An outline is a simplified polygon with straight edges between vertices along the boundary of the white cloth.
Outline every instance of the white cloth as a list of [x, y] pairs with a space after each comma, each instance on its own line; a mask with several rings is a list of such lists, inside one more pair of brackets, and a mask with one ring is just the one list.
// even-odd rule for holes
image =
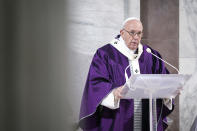
[[121, 36], [119, 39], [115, 39], [111, 41], [113, 42], [109, 43], [116, 48], [118, 50], [130, 60], [134, 60], [134, 59], [138, 60], [140, 57], [143, 51], [143, 47], [141, 43], [139, 43], [138, 48], [138, 54], [134, 54], [135, 50], [130, 50], [127, 46]]
[[113, 92], [115, 90], [113, 90], [106, 96], [108, 97], [105, 97], [101, 103], [101, 105], [102, 105], [111, 109], [115, 109], [119, 108], [120, 99], [116, 100], [115, 99]]
[[164, 103], [166, 107], [168, 107], [169, 110], [172, 110], [172, 98], [164, 98]]

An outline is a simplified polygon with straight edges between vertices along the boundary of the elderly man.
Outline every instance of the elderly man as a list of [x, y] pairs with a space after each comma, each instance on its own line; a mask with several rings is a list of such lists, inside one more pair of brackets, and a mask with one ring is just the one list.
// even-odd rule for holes
[[[141, 21], [137, 18], [127, 18], [123, 23], [123, 26], [119, 34], [111, 43], [104, 46], [98, 49], [93, 58], [89, 71], [83, 96], [81, 105], [79, 126], [84, 130], [91, 131], [144, 131], [149, 130], [149, 101], [146, 99], [122, 99], [121, 93], [126, 81], [124, 76], [124, 72], [126, 67], [131, 64], [130, 70], [127, 70], [127, 74], [132, 78], [132, 74], [165, 74], [169, 73], [165, 67], [163, 62], [145, 51], [149, 47], [153, 53], [158, 56], [161, 57], [159, 53], [148, 46], [140, 43], [142, 37], [143, 31], [143, 27]], [[166, 121], [166, 116], [171, 113], [174, 107], [171, 100], [167, 100], [157, 99], [156, 104], [157, 109], [156, 111], [157, 123], [156, 127], [158, 131], [165, 130], [167, 126]]]

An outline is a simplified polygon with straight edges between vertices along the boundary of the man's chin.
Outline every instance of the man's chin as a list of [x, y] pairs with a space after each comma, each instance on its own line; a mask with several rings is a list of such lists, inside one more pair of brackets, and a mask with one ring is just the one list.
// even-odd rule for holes
[[134, 50], [136, 50], [138, 46], [136, 45], [132, 46], [130, 46], [129, 49]]

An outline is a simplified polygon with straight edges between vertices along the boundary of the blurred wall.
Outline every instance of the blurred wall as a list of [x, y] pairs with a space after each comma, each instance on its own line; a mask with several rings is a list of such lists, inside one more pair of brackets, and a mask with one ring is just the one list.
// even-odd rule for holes
[[66, 72], [67, 61], [66, 60], [66, 43], [67, 45], [66, 37], [66, 4], [64, 0], [2, 0], [0, 4], [1, 8], [0, 7], [1, 18], [0, 22], [1, 31], [0, 36], [1, 40], [0, 49], [1, 56], [0, 65], [1, 78], [0, 101], [0, 131], [62, 131], [68, 129], [68, 119], [71, 108], [68, 102], [67, 93], [67, 79], [68, 75]]
[[180, 131], [189, 131], [194, 120], [197, 115], [197, 106], [196, 102], [197, 98], [197, 69], [197, 42], [196, 44], [197, 38], [197, 1], [193, 0], [180, 0], [179, 11], [180, 15], [179, 22], [179, 47], [180, 45], [179, 52], [179, 58], [180, 62], [179, 67], [182, 74], [188, 74], [192, 75], [191, 79], [189, 80], [180, 96]]

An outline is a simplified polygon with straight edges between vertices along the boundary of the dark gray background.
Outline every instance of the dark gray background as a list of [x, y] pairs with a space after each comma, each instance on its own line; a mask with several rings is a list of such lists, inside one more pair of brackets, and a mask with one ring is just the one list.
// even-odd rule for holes
[[71, 130], [68, 124], [68, 120], [72, 121], [72, 113], [68, 102], [67, 93], [68, 95], [67, 78], [70, 75], [66, 73], [67, 57], [66, 44], [67, 42], [66, 35], [66, 12], [66, 0], [1, 0], [0, 3], [0, 131], [60, 131]]

